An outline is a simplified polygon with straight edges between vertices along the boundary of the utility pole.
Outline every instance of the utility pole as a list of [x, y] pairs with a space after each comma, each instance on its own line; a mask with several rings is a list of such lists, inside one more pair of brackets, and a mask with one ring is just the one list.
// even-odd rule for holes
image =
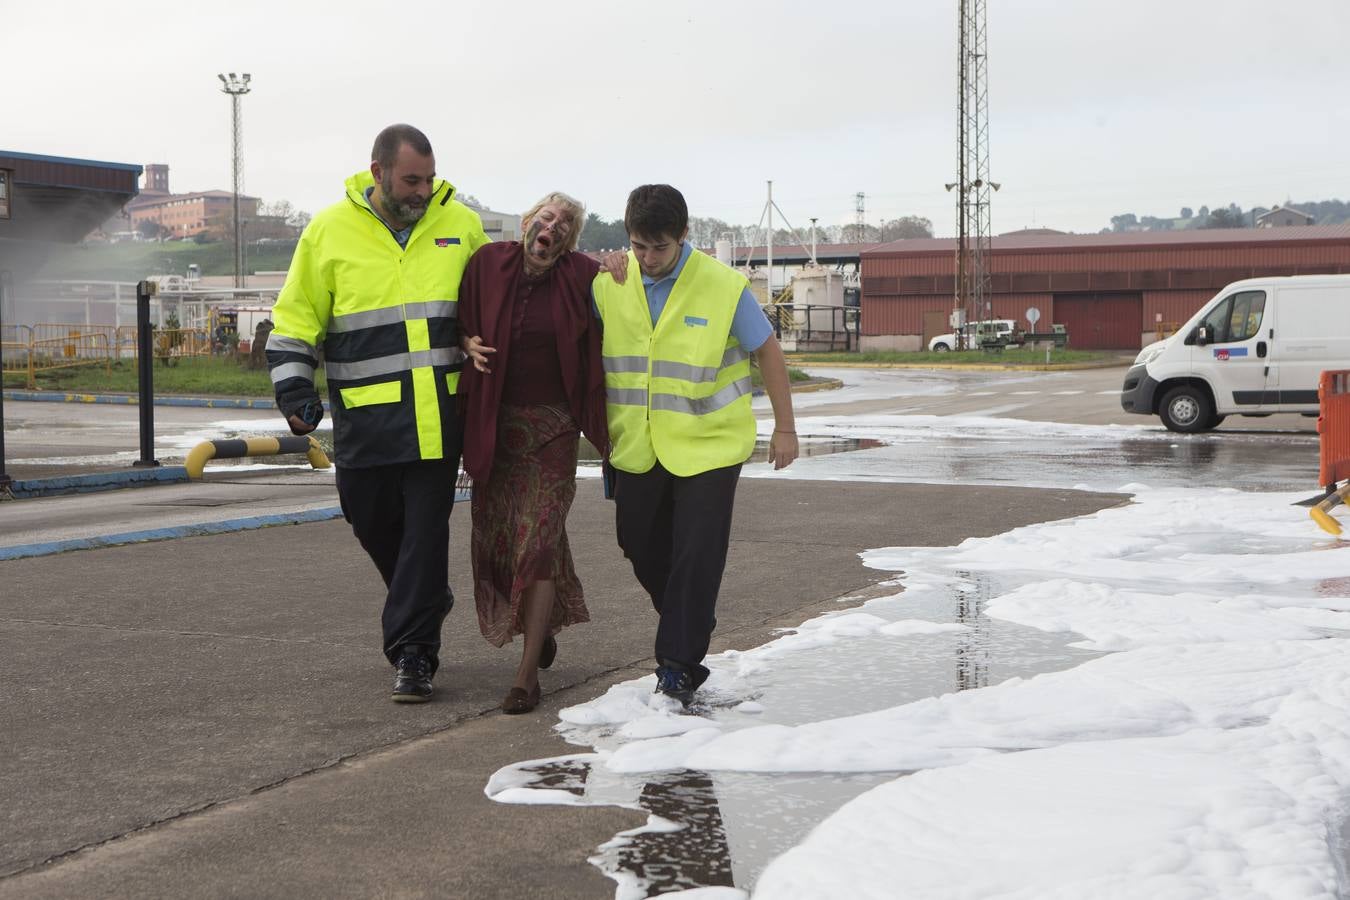
[[810, 218], [811, 226], [811, 262], [813, 266], [817, 265], [817, 254], [816, 229], [817, 217]]
[[[766, 244], [767, 254], [766, 303], [773, 303], [772, 280], [773, 258], [773, 214], [775, 210], [779, 213], [788, 229], [796, 239], [796, 244], [806, 250], [804, 240], [799, 231], [793, 227], [781, 210], [773, 200], [772, 189], [772, 181], [767, 181], [768, 191], [766, 203], [756, 228], [765, 225], [767, 219], [767, 237]], [[748, 271], [754, 248], [752, 244], [747, 250], [746, 266]], [[814, 262], [814, 251], [811, 256]]]
[[855, 197], [856, 229], [855, 241], [859, 243], [865, 242], [865, 192], [856, 192]]
[[773, 213], [774, 205], [772, 197], [772, 180], [767, 181], [768, 198], [765, 209], [767, 217], [767, 233], [766, 243], [767, 259], [766, 282], [766, 302], [772, 305], [774, 296], [772, 288], [773, 266]]
[[234, 239], [234, 288], [241, 288], [245, 286], [240, 210], [240, 195], [242, 188], [242, 142], [241, 119], [241, 96], [250, 92], [251, 75], [245, 72], [240, 79], [235, 73], [229, 73], [228, 77], [222, 73], [217, 75], [222, 84], [222, 91], [231, 96], [232, 116], [233, 235]]
[[[953, 318], [972, 322], [992, 318], [989, 265], [991, 253], [990, 190], [996, 191], [1002, 186], [991, 180], [989, 173], [987, 42], [986, 0], [958, 0], [958, 152], [957, 181], [944, 185], [948, 191], [957, 190], [957, 243]], [[958, 348], [965, 349], [965, 333], [959, 327], [956, 331]]]

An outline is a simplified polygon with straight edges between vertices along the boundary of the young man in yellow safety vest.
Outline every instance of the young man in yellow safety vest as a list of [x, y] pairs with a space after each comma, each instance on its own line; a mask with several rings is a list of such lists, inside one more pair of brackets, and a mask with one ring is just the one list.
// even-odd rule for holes
[[756, 442], [756, 424], [751, 408], [751, 356], [758, 365], [775, 415], [768, 460], [779, 470], [797, 458], [798, 449], [785, 359], [770, 325], [743, 275], [688, 245], [688, 208], [678, 189], [660, 184], [639, 186], [629, 196], [624, 221], [631, 246], [628, 277], [622, 286], [603, 273], [593, 285], [597, 311], [603, 322], [602, 354], [605, 371], [618, 542], [660, 616], [655, 645], [658, 691], [687, 704], [710, 672], [703, 665], [715, 624], [715, 607], [726, 560], [737, 479]]

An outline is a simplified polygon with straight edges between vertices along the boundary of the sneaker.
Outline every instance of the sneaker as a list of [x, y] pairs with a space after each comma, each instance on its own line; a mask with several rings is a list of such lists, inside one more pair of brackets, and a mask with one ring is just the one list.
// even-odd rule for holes
[[405, 650], [397, 661], [395, 680], [391, 698], [393, 702], [415, 703], [429, 700], [433, 691], [431, 662], [427, 657], [416, 651]]
[[678, 700], [682, 706], [687, 707], [691, 701], [695, 689], [690, 674], [682, 670], [662, 665], [656, 669], [657, 682], [656, 691]]

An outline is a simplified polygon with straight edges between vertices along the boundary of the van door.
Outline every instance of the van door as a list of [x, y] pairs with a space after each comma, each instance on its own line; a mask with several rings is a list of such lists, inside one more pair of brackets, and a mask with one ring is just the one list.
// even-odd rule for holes
[[1222, 414], [1261, 411], [1275, 403], [1274, 391], [1267, 393], [1267, 383], [1270, 342], [1265, 336], [1267, 291], [1259, 289], [1249, 289], [1233, 293], [1216, 304], [1200, 323], [1199, 328], [1205, 329], [1206, 341], [1202, 346], [1198, 339], [1198, 329], [1188, 336], [1186, 343], [1191, 345], [1193, 373], [1207, 379], [1213, 391], [1218, 412]]
[[[1277, 391], [1277, 400], [1286, 411], [1316, 411], [1318, 407], [1317, 391], [1320, 374], [1323, 370], [1350, 368], [1350, 285], [1310, 285], [1292, 284], [1277, 286], [1275, 305], [1278, 316], [1266, 333], [1271, 337], [1271, 389]], [[1292, 405], [1303, 409], [1290, 409]]]

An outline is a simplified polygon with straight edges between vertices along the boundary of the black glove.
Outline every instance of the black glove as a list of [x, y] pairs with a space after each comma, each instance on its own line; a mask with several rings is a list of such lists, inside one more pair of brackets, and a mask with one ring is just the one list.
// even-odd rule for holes
[[[322, 402], [317, 393], [312, 387], [303, 387], [277, 395], [277, 404], [283, 415], [288, 419], [293, 415], [310, 426], [312, 431], [322, 420], [324, 415]], [[292, 428], [294, 434], [296, 429]]]

